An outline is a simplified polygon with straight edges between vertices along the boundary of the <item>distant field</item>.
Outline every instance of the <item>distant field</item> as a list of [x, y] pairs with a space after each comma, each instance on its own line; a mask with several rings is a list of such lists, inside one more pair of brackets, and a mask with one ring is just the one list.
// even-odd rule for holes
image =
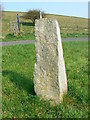
[[[88, 30], [88, 19], [76, 17], [65, 16], [55, 15], [47, 15], [48, 18], [54, 18], [58, 20], [61, 30], [61, 33], [65, 34], [68, 33], [76, 33], [80, 34], [85, 33], [89, 33], [87, 32]], [[77, 29], [77, 25], [78, 27], [78, 32]]]
[[[47, 14], [46, 17], [48, 18], [57, 19], [59, 23], [61, 29], [61, 33], [62, 37], [86, 37], [88, 34], [88, 19], [76, 17], [72, 17], [57, 15]], [[24, 35], [26, 34], [30, 34], [28, 33], [33, 34], [34, 32], [34, 26], [32, 24], [31, 20], [26, 20], [21, 17], [22, 16], [24, 16], [22, 15], [26, 13], [20, 12], [3, 12], [2, 15], [2, 35], [5, 36], [10, 33], [9, 26], [9, 22], [12, 21], [12, 22], [15, 21], [16, 23], [16, 14], [18, 13], [20, 17], [20, 21], [22, 24], [22, 30]]]
[[[18, 12], [20, 13], [16, 12], [3, 12], [2, 15], [2, 35], [5, 36], [10, 33], [10, 31], [9, 22], [12, 21], [12, 22], [15, 21], [16, 23], [16, 14], [18, 13], [19, 15], [20, 16], [21, 16], [25, 13], [22, 13]], [[23, 27], [22, 30], [23, 28], [23, 33], [28, 34], [29, 33], [33, 33], [34, 31], [34, 26], [28, 25], [28, 23], [32, 22], [29, 20], [30, 21], [25, 20], [20, 17], [20, 22], [21, 22]], [[26, 24], [25, 25], [25, 23], [26, 23]]]

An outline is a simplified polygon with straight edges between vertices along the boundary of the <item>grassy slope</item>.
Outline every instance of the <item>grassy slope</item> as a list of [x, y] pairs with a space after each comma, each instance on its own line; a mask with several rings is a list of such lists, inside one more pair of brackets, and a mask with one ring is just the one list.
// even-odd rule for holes
[[[16, 18], [17, 13], [20, 15], [18, 16], [21, 16], [25, 13], [21, 12], [23, 13], [19, 12], [4, 12], [2, 14], [2, 34], [5, 35], [9, 34], [10, 32], [9, 27], [9, 23], [10, 21], [14, 22], [12, 21], [16, 22], [17, 21]], [[33, 26], [23, 25], [23, 29], [25, 33], [33, 33]], [[26, 20], [24, 20], [21, 18], [20, 18], [20, 22], [26, 22]], [[30, 20], [29, 22], [31, 22]], [[27, 20], [27, 22], [28, 22], [28, 21]]]
[[[81, 37], [87, 36], [88, 32], [88, 19], [75, 17], [62, 16], [58, 15], [48, 15], [47, 13], [46, 17], [49, 18], [53, 18], [58, 20], [61, 30], [61, 33], [62, 37], [79, 37], [83, 36]], [[2, 17], [3, 15], [2, 20], [2, 32], [3, 36], [5, 36], [10, 33], [9, 28], [9, 21], [16, 21], [16, 16], [17, 12], [3, 12], [2, 15], [3, 13]], [[26, 37], [28, 33], [32, 33], [30, 34], [34, 33], [34, 27], [31, 22], [30, 20], [26, 20], [21, 17], [20, 17], [20, 21], [22, 24], [23, 34], [25, 34], [24, 36], [26, 35]], [[21, 16], [25, 13], [18, 12], [19, 16]], [[77, 32], [77, 26], [79, 27]], [[24, 37], [23, 40], [24, 39], [28, 39]]]
[[[52, 15], [49, 14], [47, 15], [45, 15], [49, 18], [57, 19], [59, 23], [61, 29], [61, 33], [65, 33], [63, 34], [70, 33], [80, 33], [78, 34], [82, 33], [80, 34], [84, 33], [87, 33], [88, 27], [88, 19], [76, 17], [66, 16], [61, 16], [63, 15], [59, 16], [61, 15], [56, 15], [50, 14]], [[77, 29], [77, 25], [78, 27], [78, 32]]]
[[84, 118], [88, 117], [88, 43], [86, 42], [64, 42], [63, 45], [65, 62], [66, 64], [66, 68], [68, 84], [68, 93], [64, 98], [64, 102], [61, 104], [57, 106], [51, 106], [49, 102], [50, 101], [45, 101], [41, 100], [35, 95], [33, 87], [33, 69], [35, 61], [35, 46], [33, 45], [19, 45], [7, 47], [3, 47], [3, 54], [2, 56], [3, 60], [2, 65], [3, 75], [2, 79], [3, 79], [2, 85], [3, 91], [3, 102], [2, 106], [3, 110], [3, 118], [10, 118], [14, 117], [19, 118], [31, 118], [35, 117], [44, 118], [51, 118], [49, 117], [56, 118], [58, 117], [63, 118]]

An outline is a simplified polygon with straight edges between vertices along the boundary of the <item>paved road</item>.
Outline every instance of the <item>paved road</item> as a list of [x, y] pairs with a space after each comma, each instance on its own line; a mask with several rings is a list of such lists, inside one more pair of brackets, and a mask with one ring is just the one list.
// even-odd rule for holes
[[[35, 40], [27, 40], [17, 41], [19, 40], [15, 41], [5, 42], [0, 42], [0, 46], [9, 46], [13, 45], [26, 44], [35, 44]], [[62, 42], [63, 42], [66, 41], [64, 42], [75, 41], [87, 41], [89, 39], [87, 38], [62, 38]]]
[[5, 42], [0, 42], [0, 46], [9, 46], [13, 45], [26, 44], [35, 44], [35, 40], [23, 40], [19, 41], [15, 41]]

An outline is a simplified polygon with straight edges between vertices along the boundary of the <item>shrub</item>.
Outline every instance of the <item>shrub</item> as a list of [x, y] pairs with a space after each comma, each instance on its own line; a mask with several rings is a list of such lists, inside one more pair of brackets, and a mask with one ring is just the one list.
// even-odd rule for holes
[[[35, 24], [35, 20], [40, 18], [40, 14], [40, 10], [30, 10], [22, 17], [26, 19], [31, 19], [33, 23], [34, 26]], [[42, 13], [42, 17], [44, 17], [44, 12], [41, 11]]]

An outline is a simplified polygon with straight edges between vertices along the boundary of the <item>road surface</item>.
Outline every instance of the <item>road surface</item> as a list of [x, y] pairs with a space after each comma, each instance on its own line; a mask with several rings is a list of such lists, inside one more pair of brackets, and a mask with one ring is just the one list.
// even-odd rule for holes
[[[26, 44], [35, 44], [35, 40], [20, 40], [18, 41], [17, 39], [16, 41], [2, 42], [0, 42], [0, 46], [9, 46], [13, 45]], [[88, 41], [88, 38], [62, 38], [62, 42], [76, 41]]]

